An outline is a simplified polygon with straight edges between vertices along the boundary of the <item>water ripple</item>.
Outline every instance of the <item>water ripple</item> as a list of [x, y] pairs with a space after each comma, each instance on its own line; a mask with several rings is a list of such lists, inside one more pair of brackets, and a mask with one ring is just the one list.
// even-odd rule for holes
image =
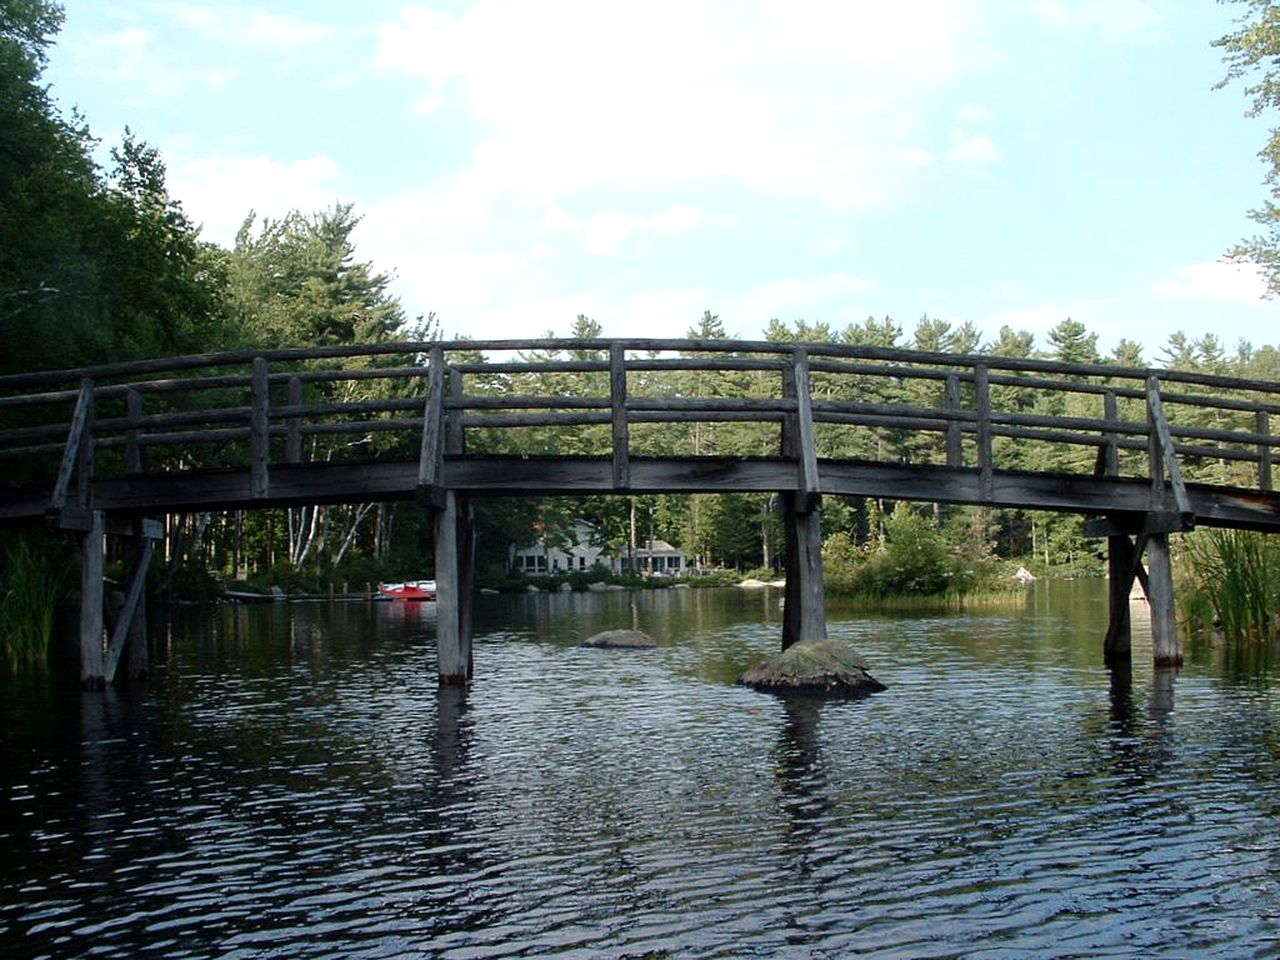
[[[1192, 663], [1172, 685], [1135, 661], [1132, 678], [1110, 676], [1096, 664], [1101, 627], [1058, 614], [835, 620], [831, 632], [857, 645], [890, 691], [864, 701], [824, 704], [780, 701], [731, 685], [735, 673], [777, 644], [776, 608], [754, 597], [685, 595], [520, 598], [478, 613], [477, 682], [468, 695], [438, 690], [431, 678], [433, 622], [379, 605], [220, 612], [176, 623], [146, 695], [97, 694], [67, 705], [39, 687], [6, 689], [0, 770], [0, 949], [14, 957], [748, 957], [1274, 957], [1280, 948], [1280, 696], [1270, 679]], [[604, 652], [575, 646], [586, 633], [621, 623], [663, 638], [656, 650]]]

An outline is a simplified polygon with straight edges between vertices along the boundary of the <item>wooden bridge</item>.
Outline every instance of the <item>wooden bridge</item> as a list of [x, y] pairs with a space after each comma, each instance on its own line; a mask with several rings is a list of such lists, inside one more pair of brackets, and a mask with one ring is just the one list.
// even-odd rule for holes
[[[1199, 525], [1280, 531], [1280, 496], [1271, 488], [1280, 384], [1193, 373], [809, 343], [594, 339], [402, 343], [203, 355], [0, 377], [0, 525], [40, 523], [80, 534], [83, 546], [81, 630], [82, 679], [89, 684], [114, 675], [121, 658], [132, 672], [146, 670], [140, 597], [160, 514], [415, 498], [434, 509], [440, 682], [467, 682], [471, 676], [472, 499], [483, 496], [760, 492], [779, 493], [786, 520], [786, 594], [783, 645], [826, 635], [820, 525], [823, 495], [873, 497], [1087, 514], [1089, 534], [1108, 538], [1112, 613], [1104, 650], [1108, 659], [1129, 657], [1129, 593], [1136, 576], [1150, 597], [1155, 660], [1175, 663], [1182, 657], [1175, 628], [1169, 535]], [[103, 540], [108, 533], [131, 538], [126, 606], [106, 639], [102, 611]]]

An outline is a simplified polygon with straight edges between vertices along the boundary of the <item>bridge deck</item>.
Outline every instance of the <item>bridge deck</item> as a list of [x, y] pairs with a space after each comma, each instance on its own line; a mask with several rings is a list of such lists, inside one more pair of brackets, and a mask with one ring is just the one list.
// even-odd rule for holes
[[32, 522], [59, 513], [70, 526], [88, 508], [135, 514], [417, 497], [437, 500], [446, 489], [474, 495], [770, 491], [888, 497], [1106, 515], [1177, 517], [1176, 529], [1196, 523], [1280, 530], [1280, 499], [1272, 488], [1272, 461], [1280, 441], [1270, 425], [1280, 410], [1280, 385], [1189, 373], [812, 344], [628, 340], [397, 344], [188, 357], [0, 378], [0, 523]]

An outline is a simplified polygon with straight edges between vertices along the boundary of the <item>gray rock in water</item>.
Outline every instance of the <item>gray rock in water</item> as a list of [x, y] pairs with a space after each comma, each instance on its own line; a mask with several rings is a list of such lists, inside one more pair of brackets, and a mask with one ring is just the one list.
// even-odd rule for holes
[[756, 689], [785, 695], [858, 696], [887, 689], [868, 673], [865, 662], [849, 647], [834, 640], [817, 640], [795, 644], [779, 655], [749, 670], [738, 682]]
[[657, 643], [653, 638], [641, 631], [626, 629], [615, 629], [597, 633], [583, 642], [581, 646], [609, 648], [649, 648], [656, 647]]

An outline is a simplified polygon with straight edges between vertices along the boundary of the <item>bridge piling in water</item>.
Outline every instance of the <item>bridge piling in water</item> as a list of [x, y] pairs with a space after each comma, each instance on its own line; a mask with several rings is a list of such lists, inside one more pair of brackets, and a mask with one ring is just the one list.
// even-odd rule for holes
[[472, 613], [474, 578], [474, 526], [471, 506], [464, 498], [449, 490], [443, 494], [443, 505], [434, 510], [435, 568], [437, 587], [437, 651], [439, 684], [449, 686], [470, 684], [473, 673], [472, 638]]

